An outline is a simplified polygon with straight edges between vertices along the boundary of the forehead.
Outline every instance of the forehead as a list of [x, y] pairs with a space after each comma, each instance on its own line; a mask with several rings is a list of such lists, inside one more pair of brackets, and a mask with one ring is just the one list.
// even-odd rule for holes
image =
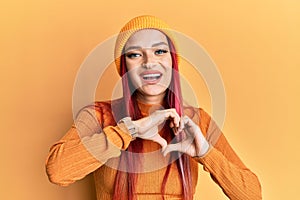
[[155, 44], [163, 42], [167, 44], [169, 43], [165, 34], [157, 30], [153, 29], [144, 29], [136, 32], [132, 35], [131, 36], [126, 43], [125, 48], [132, 46], [138, 46], [146, 48], [150, 48], [153, 44]]

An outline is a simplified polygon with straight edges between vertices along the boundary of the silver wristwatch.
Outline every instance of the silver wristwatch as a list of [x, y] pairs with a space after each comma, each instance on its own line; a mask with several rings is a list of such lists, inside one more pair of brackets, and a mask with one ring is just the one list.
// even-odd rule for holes
[[120, 129], [125, 132], [129, 133], [132, 137], [134, 139], [136, 138], [137, 134], [137, 129], [135, 125], [133, 123], [131, 119], [131, 117], [124, 117], [126, 118], [122, 118], [117, 124]]

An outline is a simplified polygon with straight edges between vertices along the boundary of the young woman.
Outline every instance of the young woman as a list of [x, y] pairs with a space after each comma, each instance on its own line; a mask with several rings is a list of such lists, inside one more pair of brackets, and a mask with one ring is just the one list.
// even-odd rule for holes
[[[122, 28], [117, 40], [115, 48], [115, 59], [118, 72], [122, 76], [123, 98], [105, 102], [97, 102], [92, 106], [88, 106], [82, 109], [77, 116], [75, 123], [63, 138], [51, 147], [46, 163], [46, 168], [50, 181], [59, 185], [66, 186], [80, 179], [93, 172], [98, 200], [169, 199], [180, 199], [191, 200], [195, 191], [198, 177], [198, 164], [203, 165], [204, 170], [210, 173], [212, 178], [230, 199], [250, 200], [261, 199], [261, 187], [256, 175], [249, 170], [238, 157], [208, 114], [201, 109], [183, 106], [182, 101], [178, 68], [179, 57], [176, 53], [175, 42], [168, 26], [158, 18], [151, 16], [140, 16], [131, 20]], [[214, 136], [218, 136], [216, 141], [211, 141]]]

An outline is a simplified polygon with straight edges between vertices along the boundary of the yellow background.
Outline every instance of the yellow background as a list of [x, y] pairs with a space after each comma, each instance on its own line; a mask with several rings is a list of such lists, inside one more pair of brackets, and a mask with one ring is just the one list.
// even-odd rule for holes
[[[141, 14], [155, 15], [163, 19], [172, 27], [198, 41], [207, 51], [218, 66], [224, 82], [227, 98], [227, 112], [224, 130], [226, 137], [247, 166], [257, 174], [262, 184], [264, 199], [275, 200], [299, 198], [300, 159], [299, 152], [299, 110], [300, 25], [300, 4], [297, 0], [207, 1], [176, 1], [172, 0], [158, 1], [84, 1], [65, 0], [41, 1], [36, 0], [18, 1], [0, 2], [0, 38], [1, 50], [0, 55], [1, 65], [0, 81], [1, 101], [0, 105], [1, 141], [0, 199], [25, 200], [29, 199], [60, 200], [80, 200], [95, 199], [91, 176], [66, 188], [62, 188], [49, 183], [45, 174], [44, 163], [50, 146], [66, 132], [72, 123], [72, 90], [77, 71], [84, 59], [95, 46], [117, 32], [131, 18]], [[214, 200], [219, 199], [227, 199], [222, 192], [210, 179], [208, 175], [201, 170], [196, 199]], [[210, 111], [210, 101], [204, 86], [203, 95], [199, 95], [201, 106]]]

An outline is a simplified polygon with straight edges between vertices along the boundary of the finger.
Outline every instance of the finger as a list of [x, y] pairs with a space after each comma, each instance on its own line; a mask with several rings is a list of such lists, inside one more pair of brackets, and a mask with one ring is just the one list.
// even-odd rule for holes
[[176, 127], [175, 126], [173, 121], [171, 121], [169, 125], [175, 135], [179, 134], [178, 133], [178, 128]]
[[179, 132], [183, 131], [185, 126], [184, 117], [181, 117], [180, 119], [180, 123], [178, 131]]
[[174, 109], [168, 109], [166, 114], [165, 117], [168, 118], [172, 118], [175, 126], [178, 127], [179, 127], [180, 116], [179, 115], [176, 110], [177, 109], [172, 108]]
[[162, 151], [164, 151], [165, 147], [166, 149], [167, 144], [166, 140], [162, 138], [159, 134], [155, 134], [155, 135], [148, 139], [151, 140], [161, 145], [162, 147]]
[[165, 156], [169, 153], [174, 151], [178, 151], [184, 153], [185, 153], [184, 148], [183, 150], [182, 145], [181, 143], [177, 143], [175, 144], [170, 144], [166, 146], [163, 152], [164, 157]]
[[169, 126], [171, 129], [175, 127], [174, 122], [172, 120], [169, 125]]
[[184, 116], [184, 121], [185, 125], [189, 126], [187, 127], [195, 126], [196, 125], [193, 120], [188, 117], [189, 116]]
[[180, 123], [180, 117], [178, 113], [177, 113], [175, 109], [174, 108], [174, 113], [175, 117], [173, 119], [176, 127], [178, 128]]
[[184, 122], [184, 126], [185, 130], [193, 135], [200, 130], [199, 126], [198, 126], [194, 123], [192, 119], [191, 120], [188, 116], [184, 116], [183, 120]]

